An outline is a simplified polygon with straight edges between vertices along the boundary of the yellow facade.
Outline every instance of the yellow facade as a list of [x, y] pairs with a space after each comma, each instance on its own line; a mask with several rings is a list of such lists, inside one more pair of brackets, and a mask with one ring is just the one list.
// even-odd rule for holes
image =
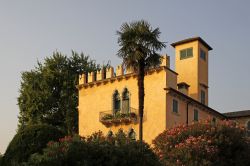
[[[144, 140], [149, 143], [160, 133], [166, 129], [178, 124], [191, 124], [194, 120], [194, 110], [198, 111], [198, 120], [210, 118], [223, 119], [223, 115], [212, 109], [207, 106], [208, 92], [208, 64], [203, 62], [199, 57], [199, 49], [201, 48], [205, 50], [207, 56], [208, 54], [209, 47], [200, 42], [199, 38], [196, 40], [175, 45], [176, 51], [176, 72], [169, 68], [169, 57], [165, 56], [161, 66], [147, 71], [145, 77], [145, 91], [144, 110], [143, 133]], [[91, 73], [89, 75], [92, 79], [86, 79], [86, 75], [82, 75], [79, 80], [79, 104], [78, 108], [79, 114], [79, 135], [84, 136], [89, 135], [99, 130], [106, 134], [111, 130], [114, 134], [121, 128], [126, 132], [133, 128], [138, 138], [139, 129], [138, 120], [127, 123], [122, 123], [122, 118], [118, 124], [118, 122], [107, 125], [105, 121], [102, 121], [107, 114], [112, 116], [117, 113], [115, 108], [119, 106], [120, 113], [122, 113], [123, 105], [123, 93], [126, 87], [129, 93], [129, 110], [137, 115], [138, 119], [138, 96], [137, 75], [131, 71], [124, 72], [121, 65], [116, 68], [116, 77], [112, 67], [106, 71], [106, 76], [103, 75], [103, 71], [98, 72], [96, 75], [96, 79], [92, 77], [95, 74]], [[191, 47], [193, 48], [193, 57], [181, 60], [178, 58], [180, 49]], [[188, 90], [188, 94], [184, 94], [178, 91], [177, 84], [180, 82], [185, 82], [190, 85]], [[206, 103], [204, 104], [200, 103], [199, 94], [202, 87], [206, 92]], [[114, 106], [114, 93], [118, 91], [119, 100], [118, 104]], [[173, 100], [177, 101], [178, 105], [178, 112], [173, 112]]]

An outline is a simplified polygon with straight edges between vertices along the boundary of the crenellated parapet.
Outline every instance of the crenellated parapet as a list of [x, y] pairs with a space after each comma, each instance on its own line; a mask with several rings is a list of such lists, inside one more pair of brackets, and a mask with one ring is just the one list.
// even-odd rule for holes
[[[107, 68], [104, 68], [95, 72], [85, 73], [87, 74], [81, 74], [79, 77], [79, 85], [84, 85], [93, 83], [97, 83], [105, 80], [112, 79], [120, 78], [129, 76], [136, 75], [136, 72], [132, 69], [134, 68], [124, 68], [124, 66], [122, 65], [118, 65], [116, 68], [115, 72], [114, 69], [112, 66]], [[169, 68], [170, 64], [169, 56], [167, 56], [166, 54], [162, 56], [160, 67], [164, 67]]]

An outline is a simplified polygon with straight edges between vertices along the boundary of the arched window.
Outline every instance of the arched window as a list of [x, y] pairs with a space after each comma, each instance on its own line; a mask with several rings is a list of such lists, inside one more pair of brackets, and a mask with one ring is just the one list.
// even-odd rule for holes
[[247, 126], [247, 136], [250, 137], [250, 121], [248, 121]]
[[115, 114], [120, 111], [120, 96], [117, 90], [116, 89], [113, 95], [113, 113]]
[[129, 92], [127, 88], [125, 88], [122, 94], [122, 113], [126, 114], [129, 113], [130, 110], [128, 109], [130, 108], [129, 104], [130, 100], [129, 102], [130, 98], [129, 97]]
[[136, 134], [133, 128], [131, 128], [128, 133], [128, 138], [130, 138], [132, 140], [136, 140]]

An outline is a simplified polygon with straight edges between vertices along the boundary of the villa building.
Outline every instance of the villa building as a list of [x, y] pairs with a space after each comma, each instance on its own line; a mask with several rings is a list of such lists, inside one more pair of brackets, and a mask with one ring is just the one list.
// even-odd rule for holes
[[[213, 49], [200, 37], [194, 37], [171, 44], [175, 49], [175, 71], [170, 68], [169, 56], [164, 55], [160, 66], [146, 71], [144, 86], [145, 90], [143, 132], [143, 137], [146, 142], [150, 143], [157, 135], [165, 130], [178, 124], [189, 124], [196, 121], [210, 118], [214, 122], [227, 118], [227, 114], [222, 114], [208, 106], [209, 85], [208, 76], [208, 67], [209, 51]], [[82, 74], [79, 79], [79, 104], [78, 108], [79, 114], [79, 135], [89, 135], [96, 131], [100, 130], [105, 134], [115, 134], [121, 128], [131, 137], [138, 139], [139, 128], [138, 103], [138, 97], [137, 74], [129, 69], [124, 69], [120, 64], [115, 71], [113, 67], [93, 73]]]
[[247, 132], [247, 135], [250, 139], [250, 110], [244, 110], [244, 111], [228, 112], [223, 114], [230, 120], [233, 120], [234, 121], [241, 126], [244, 126], [245, 127]]

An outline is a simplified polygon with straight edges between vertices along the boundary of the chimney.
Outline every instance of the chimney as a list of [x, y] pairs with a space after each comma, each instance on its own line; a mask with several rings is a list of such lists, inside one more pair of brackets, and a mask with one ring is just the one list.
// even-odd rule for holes
[[179, 83], [177, 84], [178, 90], [179, 91], [184, 94], [188, 96], [189, 95], [188, 92], [189, 94], [188, 90], [190, 86], [186, 83], [184, 82]]

